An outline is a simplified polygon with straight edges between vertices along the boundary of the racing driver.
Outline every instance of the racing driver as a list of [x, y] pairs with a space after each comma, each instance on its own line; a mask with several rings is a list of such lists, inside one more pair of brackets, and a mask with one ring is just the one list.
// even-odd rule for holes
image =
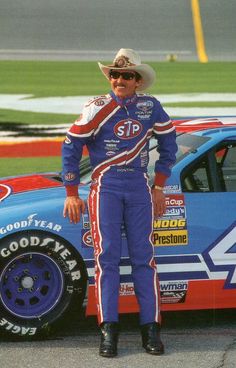
[[[165, 209], [165, 196], [162, 190], [166, 180], [170, 175], [177, 148], [175, 130], [169, 117], [157, 99], [150, 95], [139, 93], [152, 85], [155, 79], [155, 70], [147, 64], [142, 64], [139, 54], [133, 50], [123, 48], [118, 51], [111, 65], [98, 64], [102, 72], [111, 84], [111, 92], [91, 100], [85, 105], [81, 116], [69, 130], [62, 149], [63, 163], [63, 180], [67, 194], [64, 206], [64, 217], [68, 216], [71, 222], [77, 223], [85, 209], [85, 202], [79, 197], [78, 186], [80, 182], [79, 163], [81, 159], [83, 146], [87, 146], [93, 171], [88, 204], [95, 259], [95, 283], [98, 323], [101, 329], [101, 338], [99, 354], [104, 357], [116, 357], [119, 331], [118, 324], [118, 302], [120, 281], [119, 268], [121, 252], [121, 228], [124, 223], [126, 234], [134, 287], [140, 311], [140, 326], [143, 346], [147, 353], [158, 355], [164, 354], [164, 347], [160, 337], [160, 311], [159, 286], [151, 237], [152, 231], [153, 217], [163, 216]], [[153, 187], [148, 185], [147, 167], [149, 159], [149, 140], [154, 135], [158, 141], [158, 150]]]

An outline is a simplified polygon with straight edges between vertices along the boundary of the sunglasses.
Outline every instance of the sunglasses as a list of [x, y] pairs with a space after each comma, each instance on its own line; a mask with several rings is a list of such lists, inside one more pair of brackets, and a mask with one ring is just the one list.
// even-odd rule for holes
[[111, 77], [109, 78], [115, 79], [119, 79], [117, 78], [121, 77], [125, 80], [133, 80], [136, 76], [136, 74], [132, 72], [124, 72], [114, 71], [110, 71], [109, 76]]

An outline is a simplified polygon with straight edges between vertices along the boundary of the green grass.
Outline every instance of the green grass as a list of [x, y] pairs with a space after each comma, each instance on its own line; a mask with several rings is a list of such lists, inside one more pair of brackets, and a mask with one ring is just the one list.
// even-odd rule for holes
[[[32, 94], [37, 97], [56, 96], [95, 95], [103, 94], [109, 90], [109, 83], [102, 74], [96, 62], [78, 62], [44, 61], [0, 61], [0, 93], [21, 94]], [[236, 62], [211, 62], [203, 64], [196, 62], [151, 62], [150, 64], [155, 70], [157, 74], [157, 83], [150, 89], [150, 93], [158, 94], [169, 93], [220, 92], [236, 92]]]
[[18, 124], [58, 124], [73, 123], [78, 116], [78, 115], [61, 114], [45, 113], [26, 112], [22, 111], [12, 110], [0, 109], [0, 123], [4, 123], [9, 124], [13, 123]]
[[0, 177], [12, 176], [31, 173], [48, 172], [54, 172], [52, 171], [61, 172], [61, 157], [33, 157], [31, 158], [0, 158]]

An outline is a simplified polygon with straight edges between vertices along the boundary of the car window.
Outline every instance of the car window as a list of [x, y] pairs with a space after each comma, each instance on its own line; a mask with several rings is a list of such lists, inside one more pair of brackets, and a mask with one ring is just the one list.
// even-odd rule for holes
[[176, 156], [176, 162], [178, 162], [191, 153], [195, 152], [197, 149], [210, 139], [212, 139], [210, 137], [194, 135], [195, 134], [180, 134], [179, 136], [178, 134], [176, 141], [178, 146], [178, 150]]
[[185, 192], [232, 192], [236, 191], [236, 143], [223, 142], [220, 146], [216, 147], [214, 151], [211, 151], [197, 160], [183, 172], [181, 178], [182, 190]]
[[[210, 139], [209, 137], [203, 137], [195, 135], [187, 134], [181, 134], [177, 136], [176, 140], [178, 148], [178, 150], [176, 154], [176, 163], [180, 162], [184, 158], [191, 153], [195, 152], [200, 146]], [[149, 161], [148, 171], [150, 183], [152, 183], [154, 178], [155, 164], [156, 160], [158, 159], [159, 155], [157, 152], [157, 144], [155, 139], [152, 139], [151, 142], [150, 158]]]
[[219, 174], [223, 183], [225, 190], [225, 191], [230, 192], [236, 191], [236, 144], [228, 144], [222, 149], [217, 150], [216, 155], [217, 159], [217, 163], [219, 170]]
[[211, 191], [211, 187], [209, 177], [209, 168], [208, 161], [206, 156], [203, 157], [203, 158], [190, 167], [183, 177], [182, 182], [182, 190], [185, 192], [209, 192]]

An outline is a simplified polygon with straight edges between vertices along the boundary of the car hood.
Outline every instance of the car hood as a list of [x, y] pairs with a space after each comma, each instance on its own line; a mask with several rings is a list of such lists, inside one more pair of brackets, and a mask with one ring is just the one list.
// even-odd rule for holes
[[[65, 197], [65, 190], [59, 174], [55, 173], [45, 173], [39, 174], [25, 175], [14, 177], [1, 178], [0, 183], [0, 204], [2, 208], [6, 206], [12, 205], [16, 206], [20, 204], [25, 203], [29, 206], [31, 202], [57, 200], [61, 202]], [[88, 191], [83, 189], [82, 192], [84, 197]]]

